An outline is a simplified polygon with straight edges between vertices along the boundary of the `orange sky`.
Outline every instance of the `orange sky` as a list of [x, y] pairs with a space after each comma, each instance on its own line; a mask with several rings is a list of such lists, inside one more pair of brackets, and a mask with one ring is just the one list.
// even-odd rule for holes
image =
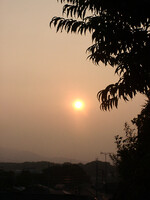
[[[123, 123], [128, 122], [140, 112], [141, 107], [144, 103], [144, 99], [142, 95], [138, 95], [135, 99], [128, 103], [121, 102], [119, 108], [109, 112], [104, 112], [99, 110], [99, 104], [96, 98], [97, 92], [105, 87], [109, 84], [118, 80], [118, 77], [114, 75], [114, 71], [110, 66], [106, 67], [102, 64], [99, 66], [94, 66], [87, 58], [86, 50], [91, 43], [90, 35], [84, 36], [62, 33], [56, 33], [54, 28], [50, 29], [49, 24], [50, 19], [56, 15], [61, 16], [61, 5], [55, 0], [0, 0], [0, 41], [1, 45], [0, 52], [0, 89], [1, 93], [0, 102], [0, 135], [1, 133], [0, 147], [8, 147], [14, 149], [31, 151], [49, 157], [64, 157], [88, 161], [96, 158], [103, 159], [103, 155], [100, 155], [100, 151], [115, 152], [114, 135], [123, 133]], [[79, 99], [83, 100], [85, 105], [82, 112], [76, 112], [71, 105], [75, 99]]]

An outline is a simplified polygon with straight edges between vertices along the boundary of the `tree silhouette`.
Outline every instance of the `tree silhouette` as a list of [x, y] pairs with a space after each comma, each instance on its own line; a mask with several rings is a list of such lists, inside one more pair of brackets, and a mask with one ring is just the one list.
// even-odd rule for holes
[[86, 34], [87, 31], [91, 33], [92, 40], [93, 44], [86, 50], [89, 54], [88, 58], [98, 65], [101, 62], [107, 65], [109, 65], [115, 68], [115, 72], [120, 77], [117, 83], [108, 85], [105, 89], [99, 91], [97, 95], [102, 110], [110, 110], [113, 106], [117, 107], [119, 98], [127, 101], [135, 96], [139, 92], [145, 94], [147, 94], [150, 88], [150, 61], [149, 57], [150, 53], [150, 14], [149, 10], [150, 6], [150, 0], [144, 0], [140, 1], [132, 0], [121, 0], [123, 1], [117, 0], [112, 1], [104, 0], [57, 0], [61, 3], [65, 3], [62, 10], [63, 15], [66, 15], [66, 18], [62, 17], [53, 17], [50, 22], [50, 26], [54, 25], [57, 32], [65, 30], [68, 33], [73, 33]]
[[112, 158], [114, 160], [116, 165], [118, 169], [120, 180], [117, 196], [116, 195], [116, 200], [119, 199], [126, 199], [130, 200], [137, 199], [135, 200], [145, 199], [149, 199], [150, 193], [149, 189], [150, 187], [150, 147], [149, 143], [150, 139], [150, 99], [148, 99], [148, 100], [141, 112], [137, 117], [131, 121], [136, 125], [137, 129], [137, 133], [134, 129], [131, 129], [129, 125], [125, 123], [125, 137], [120, 137], [118, 134], [116, 137], [117, 151], [117, 155], [113, 155]]

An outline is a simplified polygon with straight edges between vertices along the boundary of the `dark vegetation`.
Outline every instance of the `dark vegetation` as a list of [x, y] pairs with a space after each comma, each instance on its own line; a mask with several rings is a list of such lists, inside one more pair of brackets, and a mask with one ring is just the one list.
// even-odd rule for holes
[[135, 200], [145, 199], [149, 199], [150, 195], [150, 147], [149, 143], [150, 139], [150, 100], [148, 100], [138, 117], [133, 119], [132, 123], [136, 125], [136, 130], [131, 128], [130, 127], [126, 122], [125, 127], [125, 137], [116, 136], [117, 151], [117, 155], [114, 155], [112, 158], [114, 161], [117, 167], [119, 174], [119, 182], [120, 182], [117, 195], [116, 194], [116, 199], [126, 199], [130, 200], [137, 199]]
[[86, 50], [89, 54], [88, 58], [94, 62], [92, 63], [98, 64], [101, 62], [115, 68], [115, 73], [118, 74], [119, 78], [118, 82], [109, 85], [104, 89], [98, 92], [97, 96], [100, 103], [100, 108], [103, 110], [108, 110], [115, 106], [116, 108], [118, 105], [118, 100], [122, 99], [126, 101], [130, 98], [132, 98], [139, 92], [147, 95], [150, 88], [150, 61], [149, 57], [150, 53], [150, 14], [149, 10], [150, 4], [149, 0], [138, 1], [136, 0], [116, 0], [112, 1], [106, 0], [57, 0], [61, 3], [66, 3], [63, 7], [62, 12], [65, 17], [53, 17], [50, 23], [50, 26], [54, 25], [57, 31], [62, 31], [64, 30], [68, 33], [74, 33], [85, 34], [90, 31], [93, 44]]
[[96, 163], [98, 163], [99, 177], [101, 180], [105, 177], [102, 177], [105, 169], [106, 164], [107, 166], [108, 173], [112, 182], [115, 175], [115, 167], [114, 167], [108, 163], [104, 163], [100, 161], [93, 161], [93, 162], [85, 164], [72, 164], [70, 163], [58, 164], [46, 162], [36, 162], [14, 163], [0, 163], [0, 189], [4, 188], [8, 189], [10, 185], [10, 188], [14, 186], [28, 186], [36, 184], [41, 184], [47, 186], [55, 187], [58, 184], [64, 184], [69, 186], [77, 186], [81, 184], [89, 184], [94, 186], [95, 182], [96, 174]]
[[150, 138], [150, 58], [150, 14], [149, 10], [150, 6], [150, 1], [148, 0], [139, 1], [135, 0], [116, 0], [112, 1], [104, 0], [57, 0], [61, 3], [65, 3], [63, 6], [62, 12], [65, 17], [53, 17], [49, 25], [56, 27], [56, 32], [65, 30], [68, 33], [74, 33], [85, 34], [90, 31], [93, 44], [86, 50], [89, 54], [88, 58], [93, 61], [93, 63], [97, 65], [101, 62], [108, 66], [115, 68], [115, 73], [118, 74], [119, 78], [118, 82], [110, 84], [104, 89], [99, 91], [97, 95], [102, 110], [109, 110], [114, 107], [118, 107], [118, 100], [122, 99], [126, 101], [133, 98], [138, 92], [145, 95], [148, 98], [146, 104], [140, 114], [131, 122], [136, 126], [137, 130], [136, 132], [125, 123], [125, 138], [116, 135], [117, 155], [112, 156], [112, 157], [117, 167], [119, 175], [119, 181], [118, 190], [114, 198], [118, 200], [135, 200], [145, 200], [150, 199], [150, 144], [149, 146]]
[[[107, 183], [108, 193], [113, 194], [116, 188], [116, 168], [108, 163], [109, 162], [105, 163], [100, 161], [94, 161], [86, 164], [72, 164], [70, 163], [58, 164], [46, 162], [37, 162], [15, 163], [0, 163], [0, 195], [6, 194], [15, 193], [24, 194], [22, 195], [29, 194], [38, 194], [61, 195], [85, 195], [92, 198], [93, 200], [96, 195], [96, 191], [100, 194], [105, 192], [105, 187]], [[107, 182], [106, 182], [106, 168], [107, 170]]]
[[[63, 7], [63, 13], [67, 18], [55, 17], [50, 21], [50, 26], [54, 25], [58, 31], [65, 30], [67, 33], [72, 32], [81, 34], [86, 34], [87, 30], [91, 33], [93, 44], [87, 50], [89, 53], [89, 59], [98, 64], [101, 62], [115, 68], [115, 73], [119, 75], [119, 79], [117, 83], [108, 85], [105, 89], [99, 91], [97, 96], [102, 110], [109, 110], [114, 107], [118, 107], [118, 100], [122, 99], [126, 101], [130, 98], [132, 98], [139, 92], [147, 96], [147, 101], [141, 112], [132, 122], [136, 127], [137, 130], [133, 130], [128, 124], [125, 124], [125, 137], [116, 136], [117, 154], [112, 156], [118, 172], [118, 176], [116, 176], [116, 170], [107, 163], [101, 165], [100, 170], [97, 170], [97, 163], [100, 167], [100, 163], [96, 161], [85, 165], [79, 164], [80, 165], [71, 164], [55, 165], [51, 163], [42, 162], [36, 169], [31, 165], [36, 163], [28, 163], [20, 164], [21, 170], [18, 164], [1, 164], [0, 179], [0, 191], [20, 190], [25, 189], [26, 192], [49, 192], [50, 187], [60, 192], [61, 187], [65, 190], [71, 192], [81, 193], [83, 187], [87, 191], [92, 188], [95, 191], [116, 193], [112, 196], [114, 200], [146, 200], [150, 198], [150, 147], [149, 143], [150, 139], [150, 61], [149, 57], [150, 53], [150, 0], [145, 0], [141, 1], [131, 0], [122, 1], [118, 0], [111, 1], [105, 0], [59, 0], [60, 3], [66, 3]], [[119, 183], [117, 189], [112, 189], [116, 182]], [[4, 165], [7, 166], [7, 171]]]

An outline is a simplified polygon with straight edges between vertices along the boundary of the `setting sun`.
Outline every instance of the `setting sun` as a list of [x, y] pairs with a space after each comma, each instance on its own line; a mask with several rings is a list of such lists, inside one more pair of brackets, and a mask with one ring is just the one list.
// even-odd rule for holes
[[76, 100], [73, 104], [74, 108], [77, 110], [82, 110], [84, 106], [84, 103], [80, 100]]

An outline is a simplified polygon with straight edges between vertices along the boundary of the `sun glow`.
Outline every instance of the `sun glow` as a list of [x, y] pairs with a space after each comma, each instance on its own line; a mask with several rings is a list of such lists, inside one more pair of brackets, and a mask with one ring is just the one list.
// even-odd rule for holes
[[73, 103], [73, 107], [77, 110], [82, 110], [84, 108], [84, 104], [81, 100], [77, 100]]

